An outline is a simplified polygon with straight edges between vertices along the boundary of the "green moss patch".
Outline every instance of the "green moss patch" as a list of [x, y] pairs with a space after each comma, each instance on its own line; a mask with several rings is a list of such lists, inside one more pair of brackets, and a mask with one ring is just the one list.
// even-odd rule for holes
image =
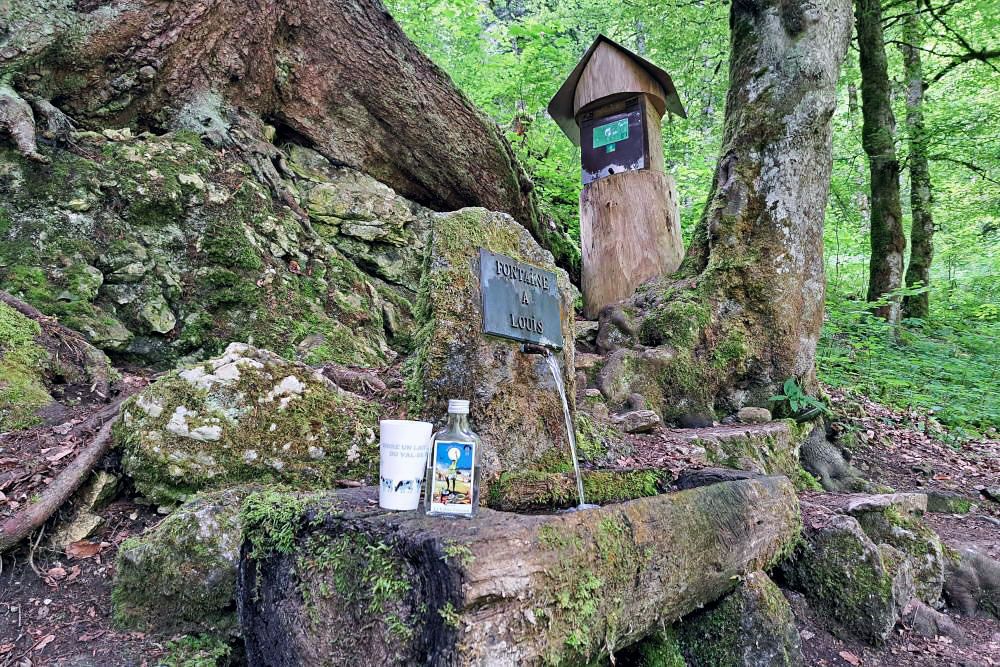
[[34, 339], [41, 333], [38, 323], [25, 317], [5, 304], [0, 303], [0, 432], [30, 427], [40, 423], [37, 411], [52, 401], [44, 382], [44, 375], [48, 367], [49, 355]]
[[[579, 503], [575, 475], [571, 473], [553, 473], [537, 471], [503, 472], [497, 479], [489, 483], [485, 496], [487, 505], [494, 509], [505, 511], [534, 511], [573, 507]], [[672, 477], [668, 470], [588, 471], [583, 471], [584, 496], [588, 504], [610, 504], [658, 494], [670, 483]]]

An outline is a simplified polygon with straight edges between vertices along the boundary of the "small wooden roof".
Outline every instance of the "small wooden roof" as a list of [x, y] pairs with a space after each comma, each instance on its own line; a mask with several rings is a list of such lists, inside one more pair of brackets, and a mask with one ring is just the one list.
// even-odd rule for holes
[[580, 145], [580, 133], [576, 118], [579, 111], [594, 101], [615, 95], [647, 93], [661, 114], [670, 111], [686, 119], [686, 114], [670, 77], [665, 71], [603, 35], [598, 36], [547, 106], [549, 114], [575, 145]]

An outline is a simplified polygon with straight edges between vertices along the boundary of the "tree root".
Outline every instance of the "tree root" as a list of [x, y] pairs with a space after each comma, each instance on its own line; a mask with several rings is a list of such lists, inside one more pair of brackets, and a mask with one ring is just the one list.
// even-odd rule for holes
[[48, 519], [72, 496], [110, 447], [113, 427], [118, 418], [120, 406], [127, 396], [122, 396], [110, 405], [93, 414], [73, 430], [80, 432], [91, 430], [100, 424], [94, 436], [83, 450], [49, 485], [38, 500], [0, 525], [0, 555], [16, 546], [33, 532], [43, 526]]
[[47, 164], [51, 160], [37, 151], [35, 121], [31, 106], [12, 88], [6, 84], [0, 84], [0, 133], [6, 133], [10, 135], [20, 153], [27, 158], [36, 162]]
[[106, 356], [87, 341], [77, 332], [62, 325], [53, 317], [47, 316], [29, 304], [14, 297], [5, 291], [0, 290], [0, 301], [26, 317], [33, 320], [39, 324], [44, 335], [51, 339], [55, 347], [68, 356], [86, 372], [91, 392], [96, 393], [103, 399], [108, 399], [111, 393], [111, 370]]
[[612, 351], [618, 347], [611, 339], [613, 327], [629, 338], [633, 338], [635, 334], [635, 328], [620, 306], [610, 305], [600, 311], [598, 317], [598, 330], [596, 338], [596, 346], [598, 351], [605, 354]]
[[363, 370], [355, 370], [335, 363], [327, 363], [322, 367], [321, 372], [336, 385], [351, 392], [362, 394], [383, 394], [387, 389], [386, 385], [374, 372]]
[[[71, 133], [77, 128], [72, 120], [65, 114], [44, 98], [32, 95], [24, 95], [25, 99], [29, 102], [35, 113], [35, 125], [36, 133], [48, 140], [64, 145], [69, 143]], [[44, 126], [39, 125], [38, 120], [45, 120]]]

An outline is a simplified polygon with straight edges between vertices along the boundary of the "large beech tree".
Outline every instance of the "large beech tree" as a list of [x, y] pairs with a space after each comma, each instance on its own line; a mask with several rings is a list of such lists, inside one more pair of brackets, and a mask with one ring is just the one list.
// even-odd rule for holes
[[849, 0], [816, 3], [770, 0], [733, 3], [730, 10], [731, 50], [723, 143], [708, 201], [681, 271], [683, 278], [672, 277], [638, 293], [623, 313], [637, 317], [638, 336], [645, 349], [635, 350], [633, 362], [644, 369], [633, 389], [662, 404], [667, 415], [680, 418], [693, 412], [700, 421], [711, 410], [766, 403], [786, 379], [794, 378], [808, 391], [815, 391], [815, 350], [823, 319], [825, 282], [823, 255], [823, 223], [832, 167], [831, 118], [835, 108], [835, 87], [850, 35], [851, 11]]
[[196, 2], [164, 2], [157, 0], [8, 0], [0, 17], [0, 130], [13, 134], [23, 152], [34, 157], [35, 116], [44, 129], [61, 111], [78, 123], [101, 128], [127, 125], [155, 131], [181, 127], [197, 130], [215, 141], [240, 147], [264, 179], [276, 184], [281, 159], [265, 139], [265, 125], [275, 127], [278, 135], [315, 148], [336, 164], [351, 166], [384, 182], [405, 196], [441, 211], [476, 205], [511, 213], [575, 275], [576, 253], [565, 235], [539, 214], [530, 180], [519, 166], [502, 134], [403, 33], [378, 0], [200, 0]]

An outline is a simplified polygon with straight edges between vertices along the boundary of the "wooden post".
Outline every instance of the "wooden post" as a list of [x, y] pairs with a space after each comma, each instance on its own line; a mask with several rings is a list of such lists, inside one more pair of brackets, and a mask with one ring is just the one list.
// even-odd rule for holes
[[667, 110], [685, 116], [669, 74], [606, 38], [599, 36], [549, 105], [550, 114], [574, 143], [581, 144], [584, 186], [580, 198], [580, 214], [582, 257], [582, 287], [586, 317], [595, 318], [602, 307], [628, 298], [641, 283], [678, 268], [684, 255], [673, 178], [665, 174], [660, 120]]

